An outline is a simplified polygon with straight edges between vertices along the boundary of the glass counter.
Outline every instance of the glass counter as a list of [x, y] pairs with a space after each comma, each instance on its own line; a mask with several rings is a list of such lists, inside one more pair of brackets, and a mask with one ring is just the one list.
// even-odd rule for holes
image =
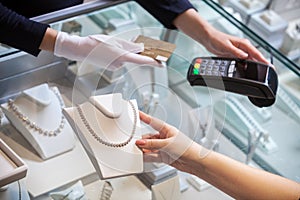
[[[2, 54], [0, 66], [4, 71], [0, 78], [0, 82], [7, 87], [0, 89], [1, 103], [5, 103], [9, 99], [18, 96], [22, 90], [45, 82], [52, 86], [57, 86], [67, 107], [85, 100], [91, 95], [119, 92], [127, 99], [136, 99], [140, 110], [147, 112], [156, 117], [161, 118], [174, 125], [197, 142], [202, 143], [203, 133], [197, 129], [197, 124], [205, 120], [198, 115], [196, 117], [192, 114], [207, 108], [213, 112], [214, 129], [219, 133], [213, 137], [219, 142], [210, 147], [215, 150], [225, 154], [237, 160], [288, 178], [300, 182], [299, 162], [300, 136], [297, 131], [300, 127], [300, 86], [299, 81], [300, 69], [297, 63], [290, 60], [243, 24], [234, 18], [219, 5], [212, 1], [206, 0], [200, 1], [196, 0], [192, 2], [202, 16], [216, 28], [232, 35], [249, 39], [264, 55], [274, 63], [279, 77], [279, 86], [276, 103], [272, 107], [258, 108], [252, 105], [246, 97], [214, 89], [203, 87], [191, 87], [186, 79], [187, 70], [192, 59], [198, 56], [213, 56], [203, 46], [177, 30], [167, 30], [153, 17], [134, 1], [96, 1], [46, 15], [34, 18], [39, 21], [49, 23], [52, 28], [83, 36], [94, 34], [106, 34], [127, 39], [131, 39], [138, 35], [143, 35], [173, 43], [177, 46], [175, 51], [167, 63], [167, 67], [163, 69], [149, 67], [132, 69], [131, 64], [124, 66], [125, 70], [118, 73], [119, 82], [110, 82], [102, 79], [103, 72], [96, 71], [83, 77], [77, 77], [76, 72], [82, 64], [55, 57], [44, 52], [37, 58], [32, 58], [28, 61], [27, 54], [15, 50], [8, 55]], [[64, 189], [79, 180], [83, 182], [86, 191], [91, 199], [99, 198], [100, 191], [105, 181], [99, 179], [80, 142], [76, 141], [76, 146], [71, 152], [60, 155], [45, 161], [40, 158], [28, 143], [6, 119], [0, 131], [0, 137], [28, 163], [28, 177], [24, 181], [32, 199], [49, 199], [49, 193], [55, 191]], [[116, 188], [115, 195], [112, 199], [117, 199], [117, 195], [125, 195], [131, 198], [149, 199], [152, 193], [134, 176], [110, 180]], [[198, 191], [188, 184], [185, 178], [188, 175], [182, 174], [181, 199], [189, 199], [197, 197], [231, 199], [225, 194], [214, 188]], [[146, 107], [143, 100], [145, 94], [158, 94], [158, 106]], [[40, 184], [35, 181], [46, 175], [48, 171], [55, 176], [46, 181], [42, 179]], [[57, 176], [56, 170], [66, 173], [68, 169], [72, 169], [66, 179]], [[20, 63], [27, 65], [23, 69], [19, 70]], [[129, 195], [128, 192], [136, 193], [136, 196]], [[7, 68], [12, 64], [16, 68]]]

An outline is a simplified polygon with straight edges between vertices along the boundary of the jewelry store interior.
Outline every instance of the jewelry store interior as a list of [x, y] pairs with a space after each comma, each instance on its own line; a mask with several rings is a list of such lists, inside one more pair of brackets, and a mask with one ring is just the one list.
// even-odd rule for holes
[[[173, 126], [197, 143], [248, 165], [300, 182], [300, 77], [300, 0], [281, 0], [190, 0], [198, 13], [217, 29], [231, 35], [248, 39], [275, 66], [278, 77], [278, 85], [275, 104], [265, 107], [259, 107], [250, 102], [247, 96], [210, 87], [192, 86], [186, 78], [193, 58], [215, 56], [204, 47], [180, 31], [167, 29], [155, 18], [135, 1], [125, 0], [112, 1], [102, 0], [92, 0], [76, 6], [32, 18], [33, 20], [49, 24], [53, 29], [75, 35], [86, 36], [96, 34], [115, 36], [128, 40], [140, 35], [177, 45], [172, 54], [160, 67], [127, 63], [116, 69], [99, 68], [84, 61], [78, 62], [55, 56], [51, 52], [42, 51], [37, 57], [0, 43], [0, 100], [1, 108], [0, 141], [0, 199], [26, 200], [31, 199], [42, 200], [83, 199], [100, 200], [115, 199], [154, 199], [158, 200], [195, 199], [234, 199], [212, 185], [196, 176], [179, 170], [167, 164], [143, 161], [143, 152], [136, 146], [135, 141], [151, 131], [139, 118], [139, 110], [160, 119]], [[89, 56], [96, 57], [101, 51], [94, 49]]]

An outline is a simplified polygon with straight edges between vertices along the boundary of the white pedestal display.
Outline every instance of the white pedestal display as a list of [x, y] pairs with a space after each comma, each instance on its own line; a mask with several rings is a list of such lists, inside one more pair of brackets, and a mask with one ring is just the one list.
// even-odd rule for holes
[[139, 131], [140, 125], [137, 104], [135, 100], [126, 101], [122, 99], [121, 94], [110, 94], [106, 95], [92, 96], [89, 101], [71, 108], [65, 108], [64, 112], [71, 125], [78, 136], [95, 168], [101, 179], [111, 178], [133, 174], [140, 173], [143, 171], [143, 157], [142, 153], [135, 144], [135, 140], [140, 137]]
[[6, 116], [13, 126], [23, 135], [36, 151], [42, 159], [48, 159], [73, 149], [75, 143], [73, 130], [65, 119], [62, 113], [62, 107], [64, 107], [59, 91], [56, 87], [50, 89], [47, 84], [43, 84], [24, 91], [23, 94], [19, 96], [15, 99], [1, 105]]

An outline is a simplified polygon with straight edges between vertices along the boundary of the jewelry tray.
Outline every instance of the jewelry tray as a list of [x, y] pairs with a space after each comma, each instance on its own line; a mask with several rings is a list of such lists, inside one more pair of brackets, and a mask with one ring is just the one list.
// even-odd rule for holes
[[23, 178], [26, 176], [27, 172], [27, 166], [23, 161], [4, 141], [0, 139], [0, 188], [8, 184]]

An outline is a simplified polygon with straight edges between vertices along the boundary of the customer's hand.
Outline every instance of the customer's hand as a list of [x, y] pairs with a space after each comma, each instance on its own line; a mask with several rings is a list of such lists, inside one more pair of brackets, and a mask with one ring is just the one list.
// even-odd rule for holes
[[156, 118], [150, 116], [140, 111], [140, 119], [144, 122], [149, 125], [158, 132], [153, 134], [148, 134], [143, 136], [142, 139], [136, 141], [136, 145], [143, 150], [144, 154], [144, 158], [146, 162], [163, 162], [172, 166], [182, 171], [193, 173], [193, 169], [199, 168], [198, 167], [194, 168], [189, 161], [195, 159], [200, 159], [204, 149], [199, 145], [193, 142], [192, 140], [182, 133], [176, 128]]
[[237, 57], [243, 59], [250, 59], [256, 61], [263, 62], [269, 64], [269, 63], [264, 57], [248, 40], [229, 35], [222, 32], [213, 27], [207, 20], [200, 16], [198, 12], [194, 9], [188, 9], [177, 17], [173, 22], [176, 27], [181, 30], [192, 38], [200, 43], [206, 47], [208, 51], [218, 56], [231, 57]]
[[55, 43], [54, 52], [55, 56], [64, 57], [71, 60], [78, 61], [83, 61], [89, 64], [95, 65], [96, 67], [113, 69], [121, 66], [126, 62], [139, 64], [143, 65], [147, 64], [150, 65], [161, 66], [160, 63], [149, 57], [144, 56], [137, 54], [144, 50], [144, 45], [140, 43], [135, 43], [118, 38], [106, 35], [93, 35], [82, 37], [75, 35], [70, 35], [66, 33], [62, 32], [58, 32], [57, 37]]
[[242, 38], [237, 38], [239, 37], [229, 35], [212, 28], [209, 32], [209, 38], [204, 41], [203, 40], [203, 45], [211, 52], [219, 56], [230, 57], [237, 57], [241, 59], [248, 59], [261, 62], [268, 64], [270, 64], [268, 60], [258, 51], [256, 47], [254, 47], [248, 39]]

